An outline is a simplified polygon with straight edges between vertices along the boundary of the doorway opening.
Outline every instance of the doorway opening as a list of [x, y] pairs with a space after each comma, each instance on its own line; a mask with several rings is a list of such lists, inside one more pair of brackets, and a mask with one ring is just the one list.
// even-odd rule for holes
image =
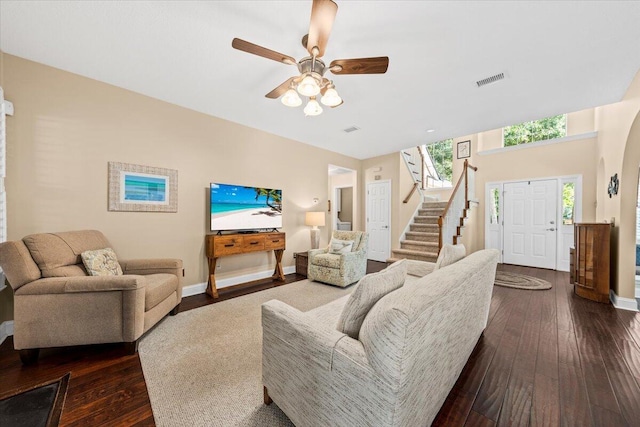
[[344, 230], [349, 231], [358, 229], [357, 196], [357, 174], [355, 170], [350, 169], [334, 165], [329, 165], [329, 187], [328, 191], [330, 204], [329, 203], [330, 223], [330, 234], [335, 230]]

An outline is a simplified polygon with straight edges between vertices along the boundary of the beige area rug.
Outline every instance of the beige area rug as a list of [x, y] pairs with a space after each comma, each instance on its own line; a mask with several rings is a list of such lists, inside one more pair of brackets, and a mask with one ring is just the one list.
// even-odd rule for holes
[[545, 280], [534, 277], [521, 274], [501, 271], [497, 271], [494, 284], [500, 286], [522, 289], [535, 290], [542, 290], [551, 289], [552, 287], [551, 283]]
[[276, 298], [305, 312], [352, 292], [354, 286], [344, 289], [305, 280], [180, 313], [176, 316], [168, 316], [140, 342], [139, 353], [155, 419], [158, 426], [187, 427], [204, 426], [293, 426], [284, 413], [274, 404], [267, 406], [263, 404], [263, 388], [261, 378], [261, 352], [262, 340], [261, 317], [261, 304]]

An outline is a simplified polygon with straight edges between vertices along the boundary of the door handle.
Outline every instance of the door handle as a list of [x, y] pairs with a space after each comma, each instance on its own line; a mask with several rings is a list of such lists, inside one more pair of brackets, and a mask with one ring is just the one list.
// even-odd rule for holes
[[550, 224], [553, 224], [551, 225], [555, 224], [555, 221], [550, 221]]
[[549, 229], [545, 229], [548, 231], [555, 231], [555, 228], [547, 228]]
[[388, 226], [383, 226], [380, 228], [387, 229], [390, 227]]

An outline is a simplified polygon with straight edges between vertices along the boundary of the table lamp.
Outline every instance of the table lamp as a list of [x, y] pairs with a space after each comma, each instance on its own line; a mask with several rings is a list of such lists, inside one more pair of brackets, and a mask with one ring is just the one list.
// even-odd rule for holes
[[319, 231], [318, 226], [325, 226], [325, 212], [306, 212], [305, 219], [305, 225], [312, 226], [311, 233], [311, 249], [318, 249], [319, 245], [320, 235]]

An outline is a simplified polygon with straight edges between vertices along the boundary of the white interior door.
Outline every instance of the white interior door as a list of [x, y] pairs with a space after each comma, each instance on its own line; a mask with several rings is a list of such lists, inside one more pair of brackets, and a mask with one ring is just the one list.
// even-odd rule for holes
[[504, 263], [551, 269], [556, 269], [557, 213], [557, 180], [551, 180], [529, 181], [504, 184], [504, 252], [503, 259]]
[[366, 221], [366, 230], [369, 234], [369, 239], [368, 258], [373, 260], [385, 262], [389, 257], [390, 253], [390, 243], [391, 231], [390, 229], [391, 185], [390, 181], [378, 181], [367, 184]]

